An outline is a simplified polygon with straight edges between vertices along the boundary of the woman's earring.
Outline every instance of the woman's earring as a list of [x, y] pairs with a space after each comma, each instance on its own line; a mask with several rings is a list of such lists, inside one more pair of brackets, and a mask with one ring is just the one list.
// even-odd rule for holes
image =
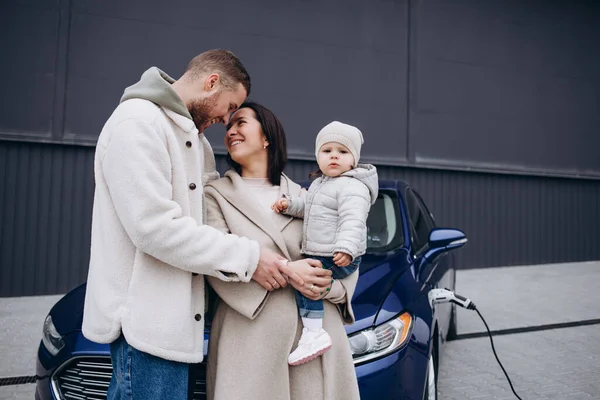
[[266, 149], [268, 146], [266, 143], [263, 147], [263, 149]]

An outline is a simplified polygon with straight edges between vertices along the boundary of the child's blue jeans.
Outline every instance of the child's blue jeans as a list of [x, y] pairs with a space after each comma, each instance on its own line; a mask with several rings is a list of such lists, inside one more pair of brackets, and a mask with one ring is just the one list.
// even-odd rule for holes
[[[296, 300], [300, 316], [306, 318], [322, 319], [324, 316], [323, 300], [312, 300], [305, 297], [300, 292], [296, 291]], [[338, 267], [333, 261], [333, 257], [323, 257], [307, 255], [307, 257], [321, 261], [323, 268], [328, 269], [332, 271], [332, 277], [335, 279], [342, 279], [348, 276], [357, 270], [361, 261], [361, 257], [356, 257], [347, 267]]]

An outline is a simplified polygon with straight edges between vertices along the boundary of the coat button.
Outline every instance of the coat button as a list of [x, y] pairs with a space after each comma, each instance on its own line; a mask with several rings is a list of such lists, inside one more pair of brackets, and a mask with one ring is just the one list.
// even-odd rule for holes
[[196, 314], [194, 318], [195, 318], [196, 321], [200, 321], [201, 320], [201, 316], [200, 314]]
[[189, 189], [191, 190], [195, 190], [196, 188], [196, 184], [194, 183], [190, 183], [189, 185]]
[[187, 141], [186, 144], [186, 145], [188, 148], [192, 147], [192, 142], [191, 141]]
[[192, 273], [192, 277], [193, 275], [194, 277], [199, 275], [197, 274], [199, 273]]

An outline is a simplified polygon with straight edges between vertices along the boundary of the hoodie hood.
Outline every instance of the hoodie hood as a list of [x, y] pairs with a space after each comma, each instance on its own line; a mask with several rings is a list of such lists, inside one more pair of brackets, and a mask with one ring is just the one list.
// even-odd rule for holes
[[172, 111], [191, 120], [191, 116], [184, 102], [174, 90], [171, 85], [176, 81], [157, 67], [152, 67], [142, 74], [140, 81], [131, 86], [126, 88], [120, 101], [121, 103], [130, 99], [142, 99], [150, 101], [161, 107]]
[[370, 164], [358, 164], [357, 167], [350, 170], [342, 174], [342, 176], [347, 176], [352, 177], [359, 180], [367, 186], [369, 190], [371, 198], [371, 204], [374, 204], [377, 198], [378, 194], [378, 177], [376, 167]]

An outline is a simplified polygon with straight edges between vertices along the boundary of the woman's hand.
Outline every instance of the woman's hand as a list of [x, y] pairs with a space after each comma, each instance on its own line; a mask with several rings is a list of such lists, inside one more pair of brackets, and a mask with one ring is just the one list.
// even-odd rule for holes
[[289, 282], [292, 286], [306, 297], [312, 300], [317, 300], [323, 298], [332, 282], [331, 271], [326, 269], [323, 269], [320, 261], [309, 258], [287, 263], [291, 270], [301, 277], [304, 282], [304, 285], [300, 285], [294, 281]]
[[261, 247], [258, 265], [252, 277], [252, 279], [269, 291], [285, 287], [289, 281], [294, 282], [301, 286], [304, 282], [287, 264], [287, 259], [268, 249]]

